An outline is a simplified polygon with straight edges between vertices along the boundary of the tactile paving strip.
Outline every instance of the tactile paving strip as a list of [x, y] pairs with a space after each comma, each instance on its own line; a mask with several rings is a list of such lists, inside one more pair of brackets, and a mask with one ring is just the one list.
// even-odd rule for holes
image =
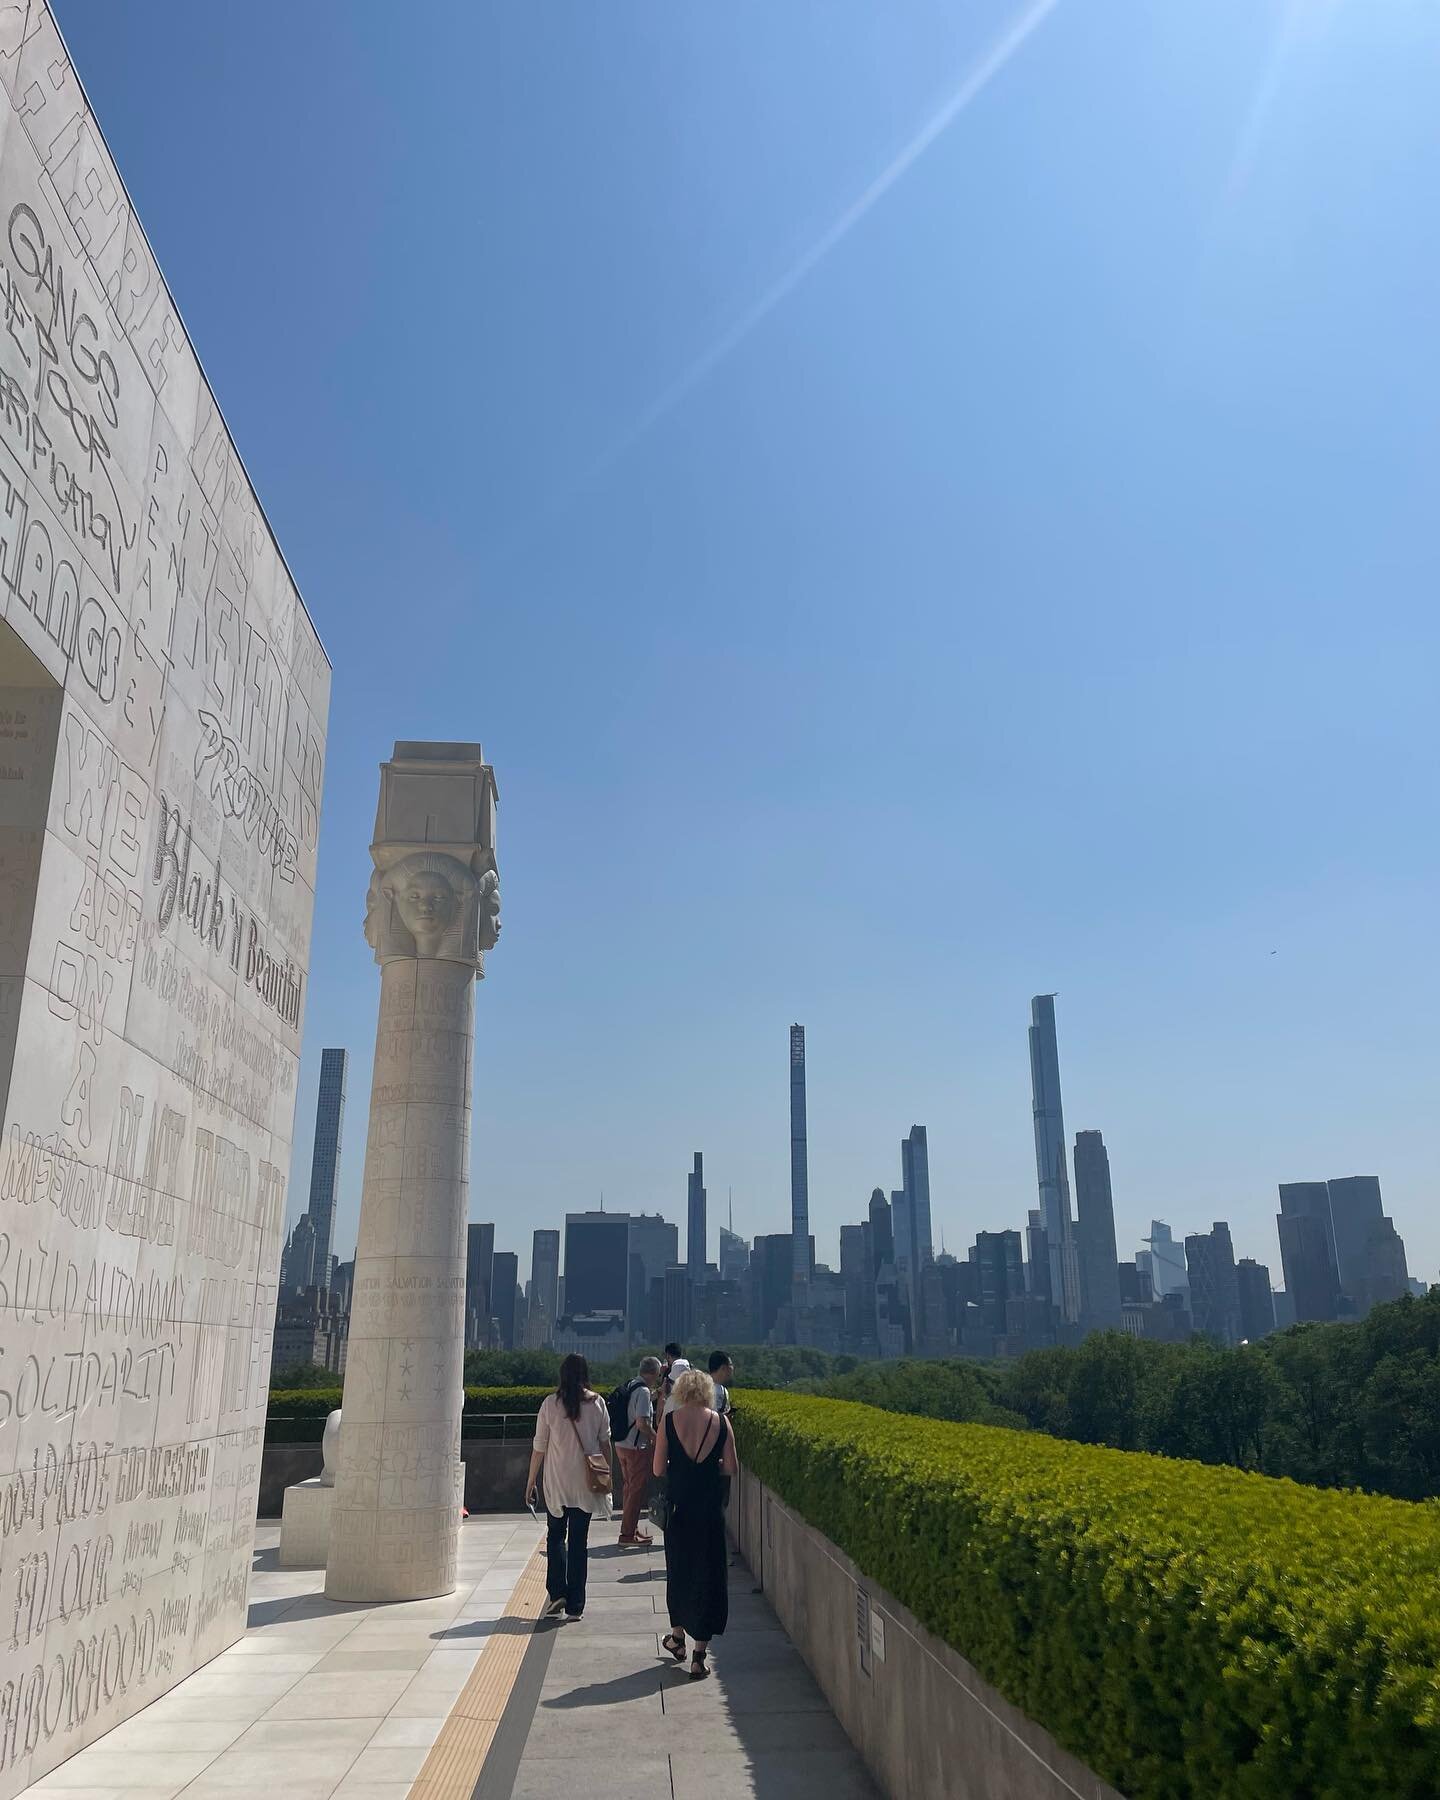
[[536, 1549], [516, 1584], [502, 1616], [411, 1787], [409, 1800], [470, 1800], [474, 1790], [546, 1599], [544, 1549]]

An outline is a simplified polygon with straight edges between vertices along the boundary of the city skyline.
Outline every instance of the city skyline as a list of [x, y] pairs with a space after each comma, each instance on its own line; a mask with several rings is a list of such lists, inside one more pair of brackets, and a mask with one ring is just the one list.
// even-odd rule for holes
[[[1085, 1330], [1119, 1326], [1124, 1275], [1116, 1281], [1116, 1267], [1134, 1264], [1151, 1280], [1156, 1300], [1175, 1285], [1159, 1273], [1154, 1245], [1169, 1244], [1162, 1256], [1199, 1269], [1202, 1288], [1197, 1316], [1220, 1336], [1240, 1321], [1242, 1309], [1234, 1275], [1239, 1264], [1269, 1272], [1276, 1291], [1290, 1291], [1289, 1311], [1300, 1318], [1333, 1318], [1342, 1292], [1368, 1305], [1373, 1267], [1405, 1266], [1405, 1240], [1383, 1209], [1381, 1177], [1371, 1174], [1275, 1184], [1279, 1207], [1268, 1256], [1236, 1255], [1227, 1219], [1203, 1228], [1152, 1216], [1147, 1233], [1129, 1249], [1117, 1228], [1108, 1149], [1102, 1130], [1081, 1127], [1065, 1145], [1055, 994], [1033, 997], [1028, 1034], [1033, 1129], [1040, 1203], [1017, 1225], [996, 1216], [973, 1227], [978, 1241], [999, 1235], [1016, 1238], [1016, 1254], [1050, 1298], [1065, 1265], [1054, 1256], [1057, 1221], [1069, 1239], [1071, 1307], [1056, 1301], [1058, 1317]], [[671, 1202], [680, 1224], [658, 1210], [611, 1205], [563, 1212], [565, 1257], [572, 1227], [586, 1238], [584, 1289], [574, 1310], [643, 1309], [646, 1284], [666, 1271], [683, 1270], [692, 1285], [706, 1278], [705, 1151], [696, 1150], [686, 1175], [683, 1201]], [[886, 1201], [887, 1237], [907, 1306], [916, 1302], [919, 1269], [935, 1257], [929, 1172], [929, 1128], [916, 1122], [900, 1140], [900, 1185]], [[811, 1230], [797, 1237], [797, 1223], [809, 1225], [805, 1027], [797, 1022], [789, 1030], [790, 1224], [788, 1234], [753, 1229], [751, 1238], [790, 1239], [793, 1291], [803, 1288], [811, 1262], [844, 1269], [846, 1234], [860, 1228], [842, 1221], [836, 1234], [837, 1255], [827, 1258]], [[562, 1253], [560, 1229], [534, 1228], [533, 1245], [552, 1244], [543, 1285], [553, 1302]], [[498, 1221], [470, 1222], [471, 1287], [485, 1285], [475, 1274], [475, 1244], [482, 1233], [486, 1263], [493, 1256]], [[1223, 1236], [1226, 1293], [1216, 1300], [1209, 1245]], [[611, 1275], [598, 1274], [597, 1249], [624, 1221], [623, 1248], [601, 1258]], [[317, 1109], [317, 1152], [335, 1107], [323, 1090]], [[533, 1252], [528, 1277], [518, 1249], [514, 1259], [522, 1291], [538, 1279]], [[751, 1239], [733, 1231], [733, 1191], [721, 1237], [749, 1246]], [[327, 1067], [338, 1069], [343, 1103], [344, 1053], [329, 1049]], [[886, 1190], [875, 1187], [869, 1203], [871, 1219]], [[1044, 1268], [1035, 1271], [1036, 1244], [1043, 1246]], [[969, 1230], [963, 1228], [955, 1247], [962, 1250]], [[683, 1262], [679, 1250], [681, 1224], [685, 1230]]]
[[[661, 19], [585, 21], [575, 58], [558, 67], [541, 17], [526, 9], [452, 8], [445, 65], [397, 83], [389, 12], [355, 7], [335, 83], [313, 82], [336, 52], [321, 9], [285, 8], [281, 67], [246, 9], [61, 0], [58, 18], [336, 671], [298, 1111], [312, 1115], [320, 1044], [352, 1051], [338, 1243], [353, 1240], [373, 1039], [374, 971], [359, 932], [377, 765], [398, 730], [483, 740], [505, 772], [506, 952], [489, 973], [475, 1059], [473, 1214], [524, 1217], [597, 1196], [654, 1211], [698, 1144], [748, 1236], [785, 1217], [784, 1102], [771, 1083], [776, 1018], [810, 1028], [810, 1219], [829, 1256], [910, 1121], [927, 1123], [937, 1242], [999, 1217], [1023, 1224], [1034, 1185], [1027, 1072], [1014, 1061], [1015, 1000], [1051, 988], [1064, 997], [1066, 1124], [1105, 1131], [1122, 1247], [1164, 1216], [1179, 1234], [1227, 1215], [1238, 1249], [1272, 1261], [1276, 1181], [1377, 1170], [1416, 1269], [1440, 1268], [1440, 1209], [1426, 1124], [1437, 1083], [1435, 917], [1433, 536], [1424, 456], [1440, 401], [1425, 308], [1436, 253], [1402, 196], [1440, 170], [1429, 9], [1314, 8], [1237, 168], [1236, 139], [1289, 8], [1274, 0], [1054, 17], [725, 363], [639, 438], [632, 425], [788, 267], [810, 224], [840, 216], [993, 38], [1001, 7], [932, 10], [911, 37], [853, 9], [816, 38], [793, 8], [673, 9]], [[460, 346], [444, 382], [375, 379], [399, 322], [424, 309], [426, 343]], [[533, 75], [530, 106], [474, 104], [475, 69]], [[287, 279], [236, 282], [237, 240]], [[257, 138], [247, 127], [256, 91], [291, 128]], [[417, 596], [414, 632], [386, 629], [398, 594]], [[176, 156], [174, 143], [247, 145], [247, 155]], [[690, 121], [685, 158], [660, 153], [675, 117]], [[299, 1151], [286, 1198], [297, 1207], [309, 1167]]]

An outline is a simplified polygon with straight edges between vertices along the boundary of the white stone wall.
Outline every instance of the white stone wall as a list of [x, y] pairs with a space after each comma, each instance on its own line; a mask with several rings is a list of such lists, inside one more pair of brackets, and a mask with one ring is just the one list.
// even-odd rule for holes
[[325, 656], [277, 549], [45, 5], [23, 0], [0, 11], [0, 1090], [0, 1793], [4, 1800], [212, 1657], [243, 1630], [309, 949], [330, 672]]

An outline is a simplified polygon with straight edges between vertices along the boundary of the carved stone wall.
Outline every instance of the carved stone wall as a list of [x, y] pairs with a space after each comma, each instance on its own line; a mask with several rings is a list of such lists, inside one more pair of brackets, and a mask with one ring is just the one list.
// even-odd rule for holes
[[308, 961], [330, 672], [43, 0], [0, 9], [0, 1134], [0, 1800], [15, 1793], [231, 1643], [243, 1630]]

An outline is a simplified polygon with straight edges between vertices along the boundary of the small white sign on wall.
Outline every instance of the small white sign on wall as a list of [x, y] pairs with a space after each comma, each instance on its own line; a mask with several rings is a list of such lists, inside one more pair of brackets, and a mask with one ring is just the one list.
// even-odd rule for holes
[[871, 1654], [874, 1660], [881, 1663], [885, 1662], [885, 1635], [883, 1614], [872, 1607], [870, 1611], [869, 1629]]

